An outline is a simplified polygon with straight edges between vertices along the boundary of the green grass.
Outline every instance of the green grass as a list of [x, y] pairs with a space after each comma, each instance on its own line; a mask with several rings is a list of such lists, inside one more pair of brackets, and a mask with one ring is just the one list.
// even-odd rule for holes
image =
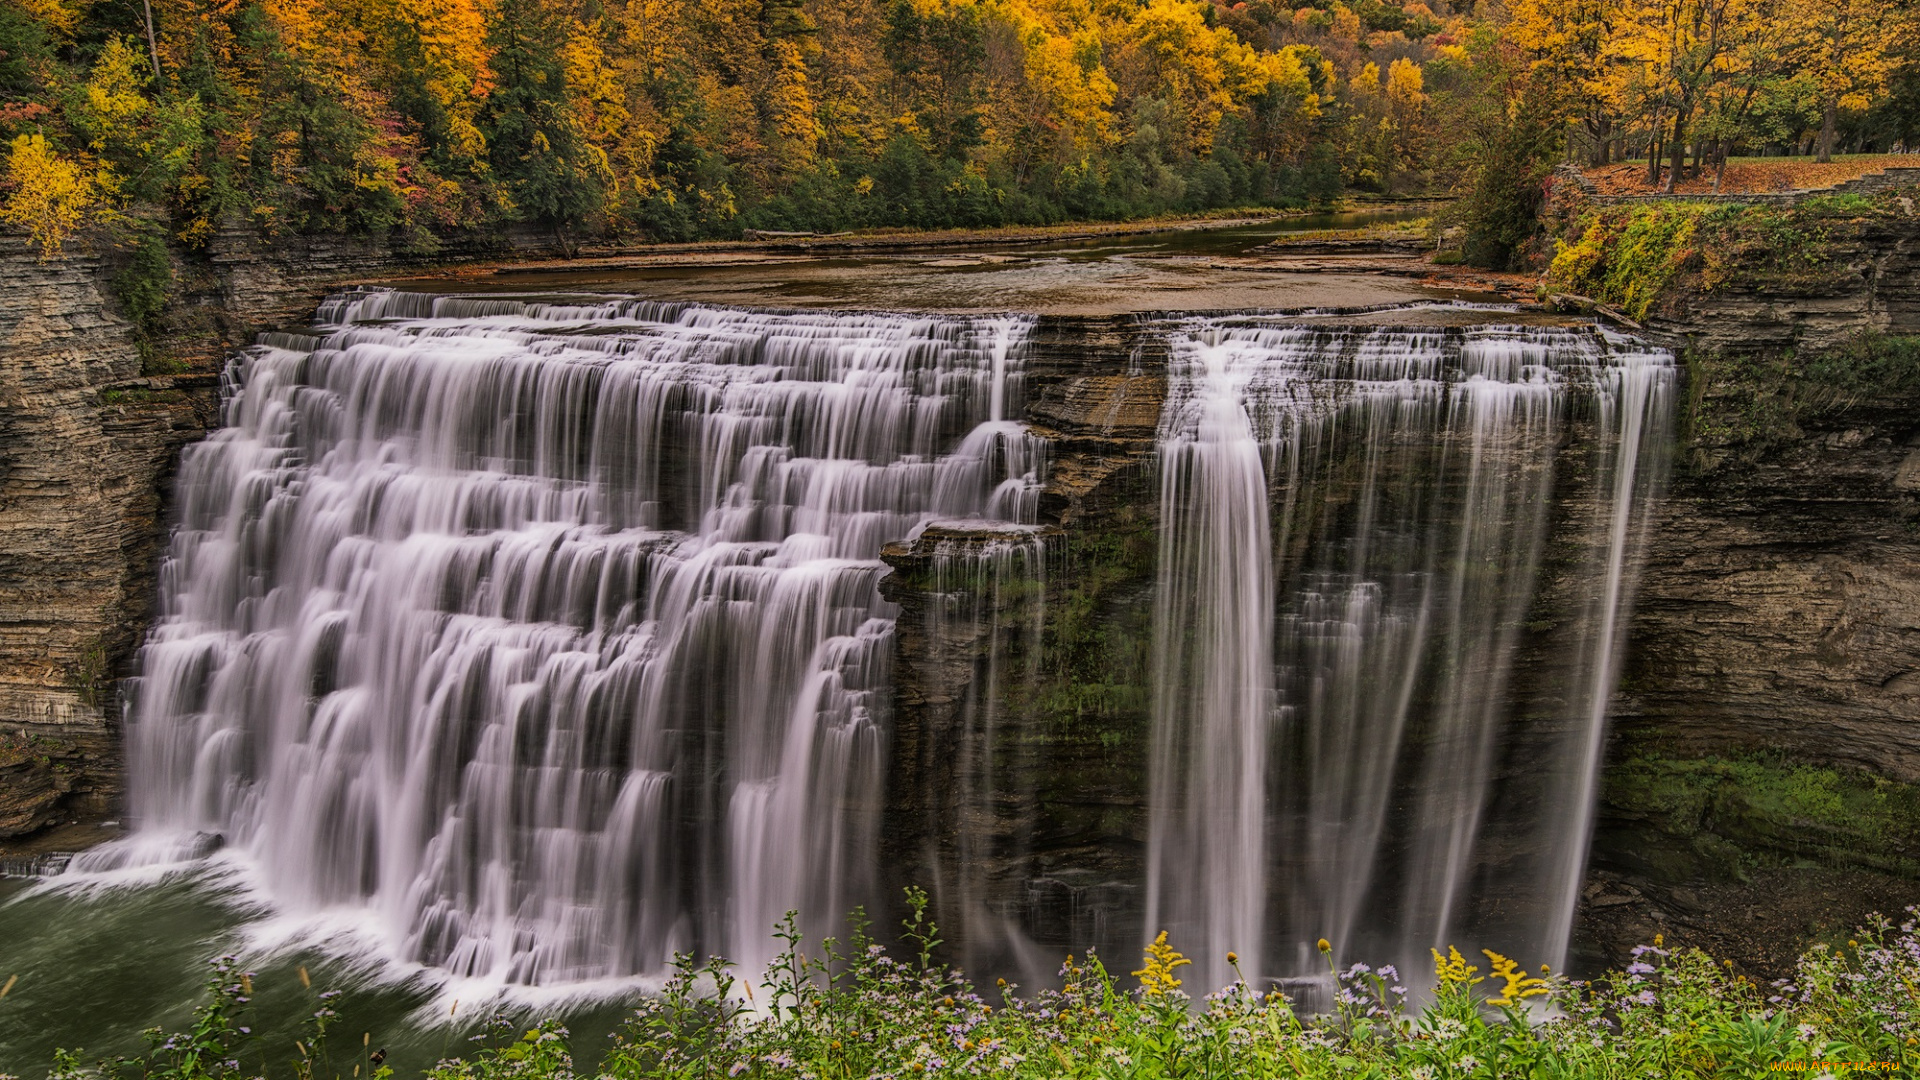
[[1697, 470], [1719, 461], [1747, 463], [1806, 438], [1808, 429], [1818, 430], [1844, 423], [1859, 410], [1902, 413], [1920, 404], [1920, 335], [1890, 335], [1867, 331], [1831, 348], [1775, 355], [1732, 352], [1688, 352], [1687, 357], [1689, 395], [1681, 419]]
[[1846, 193], [1814, 196], [1792, 206], [1715, 201], [1684, 195], [1649, 203], [1589, 207], [1555, 226], [1555, 254], [1547, 273], [1549, 288], [1584, 295], [1619, 307], [1638, 320], [1689, 293], [1715, 293], [1741, 288], [1815, 285], [1834, 276], [1835, 240], [1852, 237], [1855, 219], [1888, 218], [1904, 213], [1890, 196]]
[[1806, 764], [1766, 755], [1693, 758], [1673, 758], [1644, 754], [1630, 757], [1609, 771], [1607, 801], [1618, 809], [1648, 822], [1660, 831], [1711, 851], [1724, 851], [1717, 841], [1730, 841], [1736, 847], [1734, 871], [1807, 858], [1837, 866], [1860, 864], [1910, 876], [1920, 872], [1920, 865], [1905, 854], [1920, 845], [1920, 789], [1863, 772]]

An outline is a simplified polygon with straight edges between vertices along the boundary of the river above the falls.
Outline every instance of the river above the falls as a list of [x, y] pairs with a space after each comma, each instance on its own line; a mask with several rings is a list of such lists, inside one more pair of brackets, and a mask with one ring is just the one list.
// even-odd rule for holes
[[1288, 268], [1261, 245], [1290, 237], [1411, 222], [1430, 212], [1422, 209], [1396, 208], [1356, 212], [1287, 215], [1253, 223], [1034, 242], [813, 253], [769, 249], [585, 259], [535, 266], [507, 266], [490, 273], [390, 282], [396, 288], [420, 291], [630, 291], [657, 298], [727, 305], [932, 311], [954, 313], [1009, 311], [1046, 315], [1101, 315], [1165, 311], [1274, 309], [1349, 309], [1437, 300], [1500, 301], [1502, 297], [1474, 289], [1421, 284], [1412, 261], [1402, 259], [1386, 273], [1357, 259], [1347, 268], [1338, 259], [1310, 271]]
[[[323, 989], [340, 988], [337, 1046], [370, 1038], [402, 1075], [461, 1047], [464, 1027], [492, 1008], [567, 1016], [586, 1067], [629, 996], [648, 990], [678, 949], [765, 962], [772, 921], [796, 907], [816, 939], [894, 880], [881, 852], [899, 606], [883, 596], [883, 547], [951, 533], [935, 607], [997, 615], [961, 593], [990, 566], [997, 591], [1039, 596], [1073, 584], [1048, 552], [1067, 481], [1049, 473], [1082, 440], [1113, 439], [1127, 386], [1153, 385], [1180, 408], [1133, 443], [1136, 474], [1174, 460], [1160, 510], [1183, 521], [1135, 605], [1167, 645], [1139, 654], [1137, 725], [1101, 735], [1169, 752], [1131, 767], [1134, 824], [1114, 827], [1095, 882], [1029, 836], [965, 835], [978, 867], [932, 861], [962, 947], [1032, 984], [1070, 947], [1125, 957], [1146, 916], [1217, 952], [1236, 947], [1275, 980], [1296, 977], [1298, 940], [1329, 933], [1351, 959], [1418, 951], [1435, 933], [1485, 934], [1515, 902], [1477, 884], [1503, 866], [1538, 863], [1558, 896], [1576, 884], [1619, 611], [1630, 601], [1633, 546], [1660, 473], [1624, 452], [1663, 441], [1670, 358], [1590, 327], [1379, 274], [1261, 271], [1247, 253], [1281, 233], [1382, 220], [1365, 215], [1023, 247], [680, 266], [617, 265], [401, 283], [330, 299], [313, 327], [264, 339], [231, 367], [225, 428], [184, 456], [156, 624], [129, 711], [134, 834], [51, 881], [0, 880], [0, 980], [21, 976], [0, 1014], [0, 1073], [36, 1075], [57, 1047], [136, 1055], [146, 1027], [184, 1028], [213, 956], [237, 951], [253, 971], [264, 1052], [281, 1067]], [[974, 824], [1039, 797], [995, 741], [1018, 729], [1008, 671], [1035, 679], [1059, 629], [1031, 607], [1029, 655], [966, 657], [947, 693], [966, 699], [953, 744], [981, 768], [955, 790]], [[1567, 652], [1570, 708], [1512, 673], [1544, 550], [1604, 608], [1533, 648]], [[1509, 779], [1499, 751], [1549, 746], [1552, 821], [1519, 828], [1489, 794]], [[1055, 335], [1081, 318], [1172, 311], [1222, 314], [1144, 319], [1070, 363]], [[1556, 899], [1511, 935], [1562, 956], [1566, 916]], [[1059, 886], [1089, 922], [1045, 926], [1040, 892]], [[1453, 847], [1443, 866], [1408, 859], [1413, 842]], [[1316, 853], [1313, 867], [1274, 864], [1280, 843]], [[1105, 393], [1069, 431], [1059, 409]], [[1333, 789], [1294, 779], [1379, 774]]]

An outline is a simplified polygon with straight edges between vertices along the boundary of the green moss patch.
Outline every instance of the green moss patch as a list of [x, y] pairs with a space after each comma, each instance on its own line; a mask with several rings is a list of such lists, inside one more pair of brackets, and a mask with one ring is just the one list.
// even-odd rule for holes
[[[1920, 787], [1849, 769], [1801, 764], [1769, 755], [1687, 758], [1640, 754], [1612, 766], [1607, 773], [1605, 798], [1610, 816], [1635, 823], [1648, 836], [1647, 855], [1671, 876], [1687, 876], [1688, 871], [1737, 875], [1756, 867], [1808, 861], [1824, 865], [1869, 867], [1906, 876], [1920, 877]], [[1672, 856], [1690, 853], [1699, 865], [1689, 868]]]
[[1845, 194], [1812, 198], [1794, 206], [1670, 200], [1624, 205], [1592, 206], [1560, 223], [1547, 282], [1552, 289], [1580, 294], [1617, 306], [1638, 320], [1683, 291], [1715, 292], [1767, 283], [1831, 276], [1837, 239], [1860, 221], [1896, 214], [1892, 197]]

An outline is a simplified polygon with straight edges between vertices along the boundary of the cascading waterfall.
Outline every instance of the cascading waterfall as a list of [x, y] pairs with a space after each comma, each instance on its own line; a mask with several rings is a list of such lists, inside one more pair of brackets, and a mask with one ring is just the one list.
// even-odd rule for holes
[[[1188, 320], [1170, 327], [1170, 389], [1160, 433], [1163, 520], [1156, 659], [1146, 931], [1166, 930], [1195, 960], [1196, 985], [1224, 985], [1230, 949], [1254, 972], [1287, 979], [1326, 972], [1315, 942], [1326, 937], [1336, 954], [1419, 964], [1430, 946], [1482, 942], [1523, 957], [1562, 963], [1584, 858], [1606, 713], [1649, 504], [1663, 477], [1673, 371], [1670, 356], [1590, 331], [1487, 326], [1464, 330], [1313, 329], [1245, 318]], [[1538, 685], [1517, 686], [1515, 665], [1525, 650]], [[1541, 573], [1553, 542], [1551, 581]]]
[[1203, 986], [1224, 985], [1225, 954], [1236, 949], [1255, 955], [1263, 933], [1266, 888], [1264, 786], [1272, 696], [1271, 636], [1273, 609], [1269, 513], [1261, 446], [1244, 400], [1260, 391], [1249, 381], [1256, 369], [1236, 360], [1233, 349], [1176, 342], [1168, 400], [1162, 419], [1162, 543], [1155, 617], [1154, 714], [1147, 920], [1152, 930], [1167, 930], [1203, 958]]
[[559, 304], [369, 292], [329, 300], [314, 338], [279, 335], [234, 361], [224, 430], [185, 453], [178, 483], [179, 520], [161, 574], [161, 617], [145, 650], [129, 730], [136, 837], [90, 864], [178, 859], [220, 842], [243, 851], [283, 910], [362, 910], [390, 956], [497, 983], [556, 984], [657, 972], [680, 948], [721, 954], [756, 972], [772, 957], [771, 928], [791, 908], [816, 935], [869, 897], [895, 607], [878, 597], [879, 549], [939, 518], [1035, 520], [1039, 459], [1021, 423], [1025, 318], [754, 312], [617, 300]]
[[[78, 870], [175, 863], [226, 845], [280, 910], [319, 919], [345, 912], [389, 958], [496, 985], [569, 986], [659, 972], [676, 950], [721, 954], [756, 972], [773, 956], [772, 927], [792, 908], [815, 938], [874, 895], [898, 608], [879, 594], [883, 545], [925, 563], [926, 668], [963, 681], [938, 687], [941, 827], [932, 888], [973, 968], [1038, 983], [1058, 960], [1033, 942], [1108, 935], [1065, 917], [1026, 925], [1080, 870], [1030, 836], [1053, 769], [1019, 709], [1046, 694], [1049, 578], [1038, 512], [1046, 445], [1022, 424], [1029, 319], [747, 311], [596, 297], [553, 303], [371, 291], [328, 300], [311, 335], [272, 335], [232, 363], [225, 429], [184, 455], [160, 607], [128, 713], [134, 836], [75, 860]], [[1317, 939], [1344, 957], [1419, 963], [1430, 945], [1488, 945], [1532, 962], [1562, 963], [1584, 865], [1607, 709], [1652, 499], [1665, 475], [1672, 358], [1593, 330], [1316, 328], [1245, 315], [1151, 325], [1168, 350], [1147, 770], [1146, 925], [1195, 958], [1192, 986], [1224, 985], [1231, 950], [1249, 975], [1293, 980], [1325, 972]]]

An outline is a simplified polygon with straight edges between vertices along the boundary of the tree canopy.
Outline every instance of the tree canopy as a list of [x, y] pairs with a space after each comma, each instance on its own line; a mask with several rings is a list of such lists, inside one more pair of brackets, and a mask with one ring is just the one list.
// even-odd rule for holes
[[1543, 170], [1569, 152], [1601, 161], [1631, 153], [1698, 164], [1732, 153], [1913, 145], [1920, 100], [1912, 0], [1292, 0], [957, 0], [13, 0], [0, 7], [0, 138], [4, 218], [52, 245], [81, 225], [139, 209], [190, 247], [235, 224], [269, 232], [494, 229], [513, 223], [570, 235], [666, 240], [737, 236], [741, 230], [1040, 223], [1331, 200], [1343, 191], [1471, 191], [1476, 230], [1516, 230]]

